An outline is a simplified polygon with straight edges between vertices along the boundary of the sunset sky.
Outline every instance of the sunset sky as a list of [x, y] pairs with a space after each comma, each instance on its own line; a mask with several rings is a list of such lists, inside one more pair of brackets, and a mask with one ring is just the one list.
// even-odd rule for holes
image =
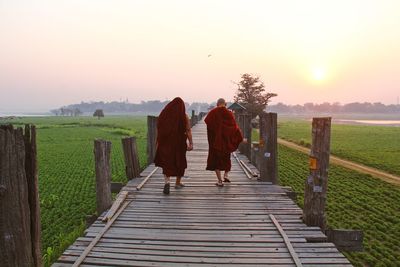
[[63, 105], [93, 100], [111, 101], [129, 98], [130, 102], [158, 99], [163, 100], [181, 96], [187, 102], [200, 101], [212, 102], [221, 96], [231, 100], [235, 92], [235, 86], [231, 81], [238, 81], [241, 74], [246, 72], [260, 75], [268, 90], [279, 94], [272, 103], [302, 104], [306, 102], [381, 102], [394, 105], [400, 93], [400, 1], [358, 1], [286, 0], [264, 1], [172, 1], [94, 0], [38, 1], [0, 0], [0, 111], [43, 111]]

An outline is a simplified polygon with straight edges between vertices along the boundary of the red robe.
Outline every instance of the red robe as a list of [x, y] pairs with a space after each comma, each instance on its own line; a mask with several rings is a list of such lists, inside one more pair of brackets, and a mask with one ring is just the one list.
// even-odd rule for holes
[[186, 141], [187, 137], [186, 133], [187, 119], [185, 111], [185, 106], [183, 101], [181, 98], [177, 97], [168, 104], [161, 112], [158, 118], [157, 129], [157, 146], [155, 158], [155, 165], [163, 169], [163, 173], [167, 176], [183, 176], [187, 165], [186, 157], [187, 145]]
[[217, 107], [210, 111], [205, 119], [207, 126], [207, 133], [209, 146], [209, 150], [206, 169], [212, 171], [217, 169], [220, 170], [231, 171], [231, 165], [230, 154], [235, 151], [243, 140], [242, 134], [236, 122], [232, 113], [225, 107]]

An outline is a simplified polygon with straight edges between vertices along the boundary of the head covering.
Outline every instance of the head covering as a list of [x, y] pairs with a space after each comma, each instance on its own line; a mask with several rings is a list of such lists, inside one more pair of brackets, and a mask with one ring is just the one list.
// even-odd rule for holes
[[159, 144], [165, 141], [170, 142], [169, 138], [173, 137], [175, 138], [171, 138], [175, 140], [180, 136], [184, 135], [186, 128], [186, 119], [185, 106], [184, 102], [180, 97], [176, 97], [169, 103], [166, 106], [161, 112], [158, 119], [157, 130], [158, 130], [157, 137]]

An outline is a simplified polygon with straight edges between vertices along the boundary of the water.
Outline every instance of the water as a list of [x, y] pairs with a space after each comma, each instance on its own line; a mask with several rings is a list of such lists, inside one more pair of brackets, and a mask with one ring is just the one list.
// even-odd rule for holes
[[400, 120], [357, 120], [343, 119], [339, 119], [334, 121], [341, 123], [359, 124], [374, 125], [378, 125], [395, 126], [400, 126]]
[[0, 118], [3, 117], [44, 117], [53, 116], [52, 114], [48, 114], [42, 113], [34, 114], [18, 113], [0, 113]]

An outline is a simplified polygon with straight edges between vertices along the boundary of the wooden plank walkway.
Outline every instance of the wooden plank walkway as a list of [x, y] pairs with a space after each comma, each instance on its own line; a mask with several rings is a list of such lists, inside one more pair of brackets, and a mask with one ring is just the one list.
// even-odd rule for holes
[[[247, 178], [237, 161], [232, 156], [232, 171], [230, 175], [231, 183], [222, 188], [214, 186], [216, 179], [214, 173], [205, 170], [208, 146], [204, 121], [193, 127], [195, 150], [188, 153], [188, 162], [187, 177], [183, 181], [187, 187], [175, 190], [171, 185], [171, 195], [162, 195], [163, 177], [160, 169], [151, 177], [141, 190], [137, 192], [136, 187], [144, 178], [134, 179], [123, 189], [128, 191], [128, 204], [85, 258], [81, 266], [352, 266], [349, 262], [335, 247], [332, 243], [311, 243], [306, 240], [327, 240], [318, 227], [308, 227], [301, 222], [302, 211], [287, 195], [283, 187]], [[68, 248], [53, 266], [72, 266], [88, 245], [105, 226], [100, 217], [86, 232], [85, 236], [77, 239], [75, 243]], [[142, 176], [146, 176], [154, 170], [154, 166], [150, 166], [143, 171]], [[243, 160], [243, 155], [237, 155]]]

